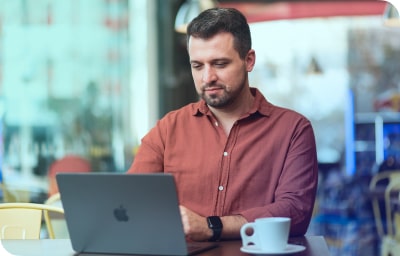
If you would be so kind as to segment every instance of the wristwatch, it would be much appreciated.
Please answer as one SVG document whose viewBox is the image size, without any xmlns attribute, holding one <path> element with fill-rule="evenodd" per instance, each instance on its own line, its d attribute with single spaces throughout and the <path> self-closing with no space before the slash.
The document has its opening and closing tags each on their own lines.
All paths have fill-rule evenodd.
<svg viewBox="0 0 400 256">
<path fill-rule="evenodd" d="M 207 219 L 208 226 L 213 232 L 213 234 L 209 241 L 219 241 L 221 236 L 223 225 L 221 220 L 219 216 L 208 216 Z"/>
</svg>

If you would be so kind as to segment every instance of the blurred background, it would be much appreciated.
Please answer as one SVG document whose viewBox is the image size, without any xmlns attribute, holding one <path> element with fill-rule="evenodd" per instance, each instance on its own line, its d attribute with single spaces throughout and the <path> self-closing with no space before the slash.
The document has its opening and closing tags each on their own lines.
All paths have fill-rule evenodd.
<svg viewBox="0 0 400 256">
<path fill-rule="evenodd" d="M 254 71 L 250 73 L 250 84 L 260 89 L 272 103 L 294 109 L 310 119 L 315 130 L 320 170 L 319 190 L 313 220 L 308 233 L 325 235 L 332 255 L 378 255 L 381 247 L 382 236 L 376 228 L 376 219 L 371 206 L 371 179 L 381 171 L 398 168 L 400 152 L 400 28 L 397 21 L 386 23 L 386 15 L 391 5 L 384 1 L 372 0 L 346 1 L 281 1 L 267 0 L 249 1 L 231 0 L 211 1 L 179 0 L 0 0 L 0 167 L 0 181 L 3 186 L 0 195 L 3 201 L 19 201 L 42 202 L 50 195 L 56 192 L 53 175 L 58 171 L 125 172 L 130 166 L 141 138 L 165 113 L 197 100 L 188 62 L 185 35 L 175 30 L 176 19 L 185 11 L 198 12 L 199 3 L 238 8 L 245 14 L 250 24 L 257 61 Z"/>
</svg>

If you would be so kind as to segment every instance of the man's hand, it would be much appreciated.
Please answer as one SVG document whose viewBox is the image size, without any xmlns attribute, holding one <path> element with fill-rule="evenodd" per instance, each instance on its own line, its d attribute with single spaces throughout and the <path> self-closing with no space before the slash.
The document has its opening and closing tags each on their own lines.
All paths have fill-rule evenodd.
<svg viewBox="0 0 400 256">
<path fill-rule="evenodd" d="M 207 241 L 212 235 L 212 231 L 208 226 L 206 218 L 207 217 L 201 216 L 185 207 L 184 206 L 180 206 L 180 210 L 184 231 L 185 235 L 188 240 L 199 241 Z"/>
</svg>

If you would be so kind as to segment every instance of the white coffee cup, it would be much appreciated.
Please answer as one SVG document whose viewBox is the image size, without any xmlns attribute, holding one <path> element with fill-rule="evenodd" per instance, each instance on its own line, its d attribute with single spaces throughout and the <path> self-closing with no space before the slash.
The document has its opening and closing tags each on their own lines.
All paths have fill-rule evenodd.
<svg viewBox="0 0 400 256">
<path fill-rule="evenodd" d="M 287 246 L 288 242 L 290 227 L 290 218 L 284 217 L 269 217 L 265 218 L 261 218 L 257 219 L 253 222 L 247 223 L 242 226 L 240 231 L 242 242 L 244 247 L 252 245 L 259 250 L 266 252 L 272 253 L 277 252 L 283 252 Z M 248 235 L 249 232 L 252 235 Z"/>
</svg>

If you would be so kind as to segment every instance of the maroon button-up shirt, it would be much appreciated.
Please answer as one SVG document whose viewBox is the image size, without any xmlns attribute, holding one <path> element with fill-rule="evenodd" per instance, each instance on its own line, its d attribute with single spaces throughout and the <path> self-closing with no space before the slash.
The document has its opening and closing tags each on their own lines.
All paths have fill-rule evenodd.
<svg viewBox="0 0 400 256">
<path fill-rule="evenodd" d="M 180 109 L 169 113 L 159 121 L 143 139 L 140 148 L 128 173 L 159 172 L 173 173 L 176 181 L 180 204 L 204 216 L 218 215 L 222 216 L 239 214 L 253 222 L 256 218 L 274 216 L 286 216 L 292 218 L 291 235 L 303 235 L 307 230 L 313 209 L 316 193 L 318 172 L 315 139 L 311 124 L 305 117 L 291 110 L 275 106 L 268 102 L 257 89 L 251 88 L 255 98 L 253 107 L 234 124 L 228 137 L 203 100 L 188 105 Z"/>
</svg>

